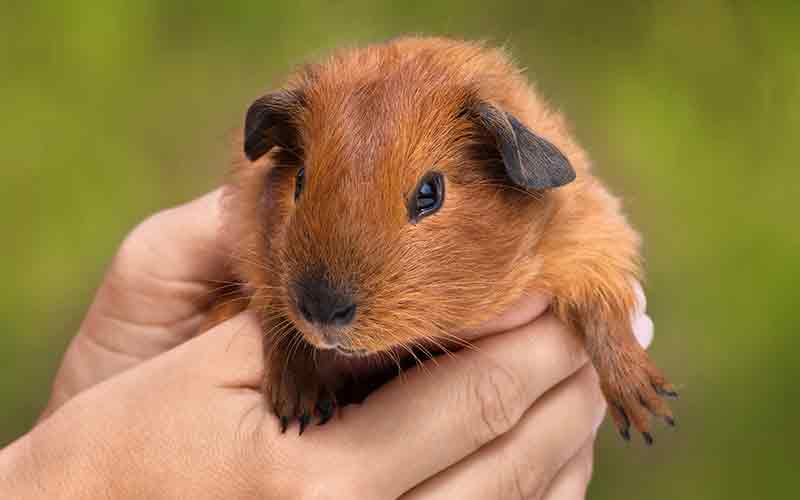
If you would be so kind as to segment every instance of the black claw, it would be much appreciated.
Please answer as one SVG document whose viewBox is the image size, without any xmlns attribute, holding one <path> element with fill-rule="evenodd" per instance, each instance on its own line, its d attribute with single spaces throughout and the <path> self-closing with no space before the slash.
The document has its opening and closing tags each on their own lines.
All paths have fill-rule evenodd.
<svg viewBox="0 0 800 500">
<path fill-rule="evenodd" d="M 328 422 L 332 417 L 334 413 L 335 403 L 331 400 L 326 399 L 318 402 L 316 406 L 316 412 L 319 418 L 318 425 L 322 425 Z"/>
<path fill-rule="evenodd" d="M 305 412 L 298 418 L 299 424 L 299 434 L 297 435 L 302 435 L 307 425 L 310 421 L 310 415 L 306 412 Z"/>
<path fill-rule="evenodd" d="M 279 418 L 281 430 L 281 433 L 285 433 L 288 427 L 289 422 L 288 417 L 284 416 L 280 416 Z"/>
<path fill-rule="evenodd" d="M 678 399 L 679 395 L 676 391 L 672 390 L 668 390 L 658 386 L 654 386 L 654 388 L 657 394 L 661 396 L 666 397 L 673 399 Z"/>
<path fill-rule="evenodd" d="M 668 426 L 673 427 L 677 426 L 676 425 L 676 423 L 673 417 L 667 416 L 666 417 L 665 415 L 664 420 Z"/>
<path fill-rule="evenodd" d="M 646 444 L 646 445 L 650 446 L 652 445 L 654 441 L 652 435 L 648 432 L 642 432 L 642 435 Z"/>
<path fill-rule="evenodd" d="M 630 421 L 622 405 L 615 403 L 614 405 L 617 410 L 623 419 L 624 423 L 623 427 L 619 431 L 622 438 L 626 441 L 630 441 Z"/>
</svg>

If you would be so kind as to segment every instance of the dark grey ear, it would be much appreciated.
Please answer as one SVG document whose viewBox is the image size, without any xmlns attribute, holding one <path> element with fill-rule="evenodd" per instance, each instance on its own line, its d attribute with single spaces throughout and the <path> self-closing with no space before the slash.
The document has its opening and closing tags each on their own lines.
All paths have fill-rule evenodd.
<svg viewBox="0 0 800 500">
<path fill-rule="evenodd" d="M 533 190 L 543 190 L 562 186 L 574 180 L 576 174 L 566 157 L 551 143 L 530 130 L 512 115 L 501 111 L 489 104 L 481 102 L 475 106 L 475 112 L 480 123 L 495 139 L 509 177 L 516 185 Z"/>
<path fill-rule="evenodd" d="M 303 95 L 297 91 L 281 90 L 264 96 L 256 100 L 249 108 L 246 114 L 244 134 L 244 151 L 249 161 L 254 161 L 270 151 L 273 147 L 278 146 L 289 149 L 296 149 L 297 141 L 295 118 L 304 103 Z"/>
</svg>

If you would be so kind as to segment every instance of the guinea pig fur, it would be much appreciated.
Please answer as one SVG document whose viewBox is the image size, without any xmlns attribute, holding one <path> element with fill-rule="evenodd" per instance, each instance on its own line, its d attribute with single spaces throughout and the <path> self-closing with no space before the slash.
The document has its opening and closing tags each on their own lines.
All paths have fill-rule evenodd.
<svg viewBox="0 0 800 500">
<path fill-rule="evenodd" d="M 501 314 L 527 292 L 550 293 L 553 313 L 579 333 L 596 370 L 613 419 L 626 440 L 631 423 L 650 444 L 650 414 L 674 422 L 663 397 L 677 395 L 634 338 L 630 322 L 636 303 L 634 284 L 640 277 L 639 237 L 622 216 L 619 203 L 591 173 L 587 155 L 568 133 L 563 117 L 546 105 L 502 50 L 450 39 L 407 37 L 361 48 L 343 50 L 318 63 L 302 66 L 283 87 L 256 100 L 247 111 L 242 140 L 224 200 L 224 235 L 234 252 L 230 263 L 237 282 L 237 300 L 220 299 L 212 322 L 219 322 L 246 307 L 258 312 L 264 324 L 265 396 L 284 428 L 297 419 L 301 431 L 313 418 L 323 423 L 331 416 L 349 375 L 336 367 L 351 360 L 388 359 L 413 348 L 426 350 L 458 342 L 457 333 Z"/>
</svg>

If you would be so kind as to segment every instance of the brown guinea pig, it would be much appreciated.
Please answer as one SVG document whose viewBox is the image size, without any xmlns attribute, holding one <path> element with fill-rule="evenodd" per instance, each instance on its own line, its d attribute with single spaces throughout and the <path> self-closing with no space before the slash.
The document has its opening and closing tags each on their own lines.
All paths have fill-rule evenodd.
<svg viewBox="0 0 800 500">
<path fill-rule="evenodd" d="M 623 437 L 628 438 L 630 422 L 650 442 L 650 412 L 672 422 L 670 410 L 661 397 L 677 395 L 632 335 L 631 319 L 636 300 L 633 285 L 640 275 L 639 238 L 621 214 L 618 201 L 590 174 L 588 157 L 568 134 L 563 118 L 539 98 L 502 50 L 450 39 L 409 37 L 363 48 L 340 51 L 321 63 L 302 66 L 283 88 L 257 99 L 247 111 L 243 141 L 224 203 L 226 236 L 234 249 L 233 268 L 243 300 L 219 302 L 217 322 L 248 306 L 264 319 L 265 394 L 284 428 L 293 420 L 300 420 L 300 431 L 315 415 L 322 423 L 330 417 L 346 376 L 335 360 L 389 357 L 413 346 L 441 346 L 459 332 L 499 315 L 527 292 L 551 293 L 553 312 L 580 334 L 597 372 L 612 415 Z"/>
</svg>

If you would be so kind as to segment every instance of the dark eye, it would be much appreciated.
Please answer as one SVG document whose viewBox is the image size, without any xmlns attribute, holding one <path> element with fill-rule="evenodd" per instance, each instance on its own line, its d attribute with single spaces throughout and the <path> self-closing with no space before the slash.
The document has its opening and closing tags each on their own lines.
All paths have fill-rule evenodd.
<svg viewBox="0 0 800 500">
<path fill-rule="evenodd" d="M 416 223 L 421 219 L 436 212 L 442 206 L 444 199 L 444 180 L 442 175 L 437 172 L 432 172 L 427 174 L 420 180 L 415 193 L 409 201 L 409 216 L 412 223 Z"/>
<path fill-rule="evenodd" d="M 297 173 L 296 177 L 295 192 L 294 197 L 296 201 L 301 193 L 303 189 L 304 185 L 304 167 L 300 167 Z"/>
</svg>

